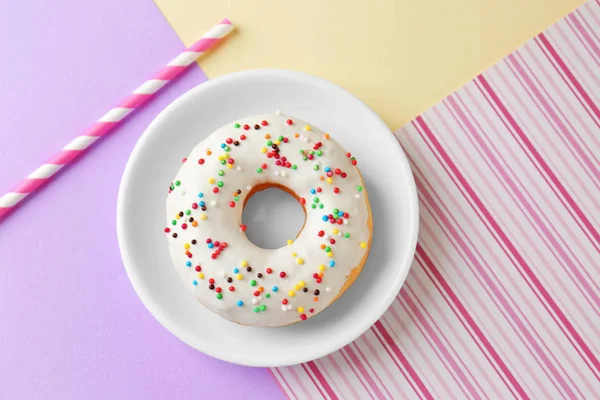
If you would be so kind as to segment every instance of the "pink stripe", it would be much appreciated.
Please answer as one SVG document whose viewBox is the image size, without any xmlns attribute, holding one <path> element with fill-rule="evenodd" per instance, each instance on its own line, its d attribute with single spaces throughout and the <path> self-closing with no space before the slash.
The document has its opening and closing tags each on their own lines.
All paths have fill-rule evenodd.
<svg viewBox="0 0 600 400">
<path fill-rule="evenodd" d="M 169 81 L 175 78 L 184 71 L 188 67 L 186 66 L 167 66 L 154 75 L 152 79 L 163 80 Z"/>
<path fill-rule="evenodd" d="M 14 210 L 14 206 L 10 207 L 7 208 L 5 207 L 0 207 L 0 218 L 1 218 L 7 215 L 12 211 Z"/>
<path fill-rule="evenodd" d="M 347 346 L 348 348 L 352 348 L 352 353 L 349 353 L 352 359 L 356 357 L 359 361 L 361 366 L 363 370 L 363 374 L 368 374 L 367 379 L 372 387 L 377 388 L 381 386 L 386 393 L 389 398 L 393 397 L 389 391 L 388 391 L 385 385 L 378 376 L 374 366 L 374 362 L 371 362 L 367 356 L 362 352 L 360 344 L 367 345 L 366 340 L 362 342 L 356 341 Z M 361 358 L 355 355 L 353 356 L 355 348 Z M 379 384 L 378 386 L 372 378 L 373 377 L 376 379 Z M 375 355 L 375 357 L 381 364 L 380 358 Z M 366 369 L 368 366 L 369 370 Z M 364 363 L 361 361 L 364 360 Z"/>
<path fill-rule="evenodd" d="M 580 283 L 594 301 L 596 306 L 600 308 L 600 299 L 597 294 L 598 288 L 590 288 L 588 280 L 579 272 L 584 267 L 574 254 L 572 255 L 578 265 L 576 266 L 559 243 L 554 234 L 550 232 L 550 228 L 558 236 L 557 230 L 547 216 L 543 212 L 543 210 L 527 190 L 525 185 L 521 182 L 508 163 L 497 150 L 490 140 L 490 144 L 494 151 L 497 153 L 511 175 L 507 172 L 503 167 L 492 151 L 483 140 L 479 133 L 486 134 L 480 125 L 475 127 L 456 101 L 455 97 L 460 100 L 459 95 L 447 97 L 447 101 L 455 111 L 457 119 L 461 121 L 470 135 L 469 138 L 473 138 L 477 144 L 474 148 L 481 149 L 487 158 L 488 164 L 492 170 L 498 171 L 499 176 L 506 184 L 510 189 L 509 193 L 517 205 L 521 204 L 525 210 L 524 212 L 532 220 L 537 231 L 541 230 L 540 236 L 544 237 L 550 242 L 551 246 L 547 245 L 549 250 L 558 254 L 564 263 L 568 265 L 572 273 L 577 278 L 572 281 Z M 549 229 L 541 218 L 524 196 L 524 192 L 531 199 L 533 203 L 548 223 L 550 227 Z M 477 123 L 471 113 L 470 118 Z M 514 182 L 511 176 L 515 177 Z M 466 106 L 462 105 L 466 111 Z"/>
<path fill-rule="evenodd" d="M 30 193 L 34 191 L 47 182 L 49 180 L 46 178 L 40 179 L 36 178 L 32 179 L 31 178 L 27 178 L 20 183 L 17 187 L 12 190 L 12 192 L 21 193 Z"/>
<path fill-rule="evenodd" d="M 269 369 L 269 370 L 271 374 L 280 388 L 283 393 L 291 393 L 295 398 L 295 396 L 294 392 L 289 384 L 281 372 L 274 368 Z"/>
<path fill-rule="evenodd" d="M 82 153 L 85 151 L 83 150 L 61 150 L 60 152 L 54 155 L 51 159 L 47 161 L 47 164 L 52 164 L 63 165 L 71 163 L 74 160 Z"/>
<path fill-rule="evenodd" d="M 211 48 L 213 45 L 217 43 L 220 39 L 210 38 L 203 38 L 191 46 L 188 50 L 188 51 L 197 52 L 204 52 Z"/>
<path fill-rule="evenodd" d="M 338 376 L 342 379 L 345 389 L 350 390 L 354 398 L 361 398 L 357 391 L 354 384 L 349 381 L 347 374 L 345 370 L 341 368 L 337 361 L 335 356 L 331 355 L 326 357 L 333 367 Z M 339 356 L 342 354 L 335 353 Z M 335 380 L 332 380 L 334 384 L 335 384 Z M 327 368 L 322 368 L 325 370 Z"/>
<path fill-rule="evenodd" d="M 301 364 L 301 368 L 305 370 L 306 376 L 310 379 L 314 386 L 319 392 L 322 398 L 326 398 L 320 386 L 310 373 L 306 363 L 305 364 Z"/>
<path fill-rule="evenodd" d="M 338 399 L 337 395 L 335 393 L 316 365 L 313 361 L 311 361 L 306 363 L 306 367 L 307 365 L 316 377 L 321 385 L 325 390 L 328 395 L 329 395 L 331 399 Z"/>
<path fill-rule="evenodd" d="M 386 349 L 390 349 L 396 356 L 404 368 L 408 373 L 419 389 L 419 392 L 413 387 L 418 395 L 423 395 L 427 399 L 433 399 L 433 397 L 416 372 L 405 357 L 404 355 L 390 335 L 387 330 L 382 324 L 381 321 L 377 321 L 374 326 L 382 337 L 386 344 L 387 344 Z"/>
<path fill-rule="evenodd" d="M 130 108 L 134 109 L 139 107 L 146 103 L 150 99 L 152 98 L 153 94 L 132 94 L 120 103 L 117 107 Z"/>
<path fill-rule="evenodd" d="M 120 123 L 118 122 L 97 122 L 87 129 L 81 136 L 93 136 L 100 137 L 105 135 L 111 131 L 115 127 Z"/>
<path fill-rule="evenodd" d="M 380 399 L 384 397 L 378 386 L 374 381 L 369 371 L 367 371 L 362 361 L 358 357 L 350 344 L 343 349 L 348 355 L 352 361 L 352 362 L 358 369 L 367 382 L 369 386 L 377 396 L 375 397 Z"/>
<path fill-rule="evenodd" d="M 305 381 L 301 379 L 296 370 L 297 367 L 289 367 L 286 369 L 294 379 L 295 383 L 296 381 L 296 386 L 299 387 L 302 392 L 304 397 L 300 397 L 303 398 L 311 398 L 311 397 L 310 393 L 305 385 Z"/>
<path fill-rule="evenodd" d="M 552 107 L 547 99 L 548 93 L 544 90 L 536 79 L 538 86 L 533 82 L 530 76 L 524 69 L 520 62 L 519 62 L 514 54 L 507 57 L 508 62 L 514 69 L 523 80 L 524 84 L 529 90 L 530 97 L 537 101 L 546 113 L 545 115 L 547 120 L 553 122 L 553 124 L 561 133 L 560 138 L 565 137 L 590 172 L 592 172 L 597 187 L 600 180 L 600 172 L 596 166 L 600 163 L 592 153 L 595 163 L 589 158 L 586 152 L 575 138 L 571 131 L 580 138 L 572 126 L 566 127 L 565 123 L 571 125 L 567 122 L 563 123 L 566 119 L 563 113 L 559 116 L 554 110 L 560 111 L 556 106 Z M 538 85 L 544 93 L 542 95 Z"/>
<path fill-rule="evenodd" d="M 352 362 L 347 353 L 343 348 L 339 353 L 343 359 L 347 367 L 346 370 L 350 376 L 355 385 L 357 381 L 364 390 L 364 392 L 369 394 L 369 396 L 372 396 L 371 392 L 370 392 L 368 384 L 365 384 L 363 377 L 357 369 L 358 366 Z"/>
<path fill-rule="evenodd" d="M 517 261 L 520 267 L 519 272 L 525 274 L 531 281 L 539 293 L 545 301 L 544 306 L 548 305 L 555 314 L 551 314 L 553 318 L 557 317 L 561 322 L 581 349 L 592 363 L 595 369 L 591 370 L 596 374 L 600 368 L 600 364 L 595 356 L 556 303 L 534 273 L 505 233 L 482 202 L 479 197 L 463 176 L 432 133 L 422 117 L 417 117 L 416 121 L 421 127 L 446 164 L 474 202 L 484 217 L 492 227 L 502 242 L 508 249 L 511 254 Z M 514 121 L 492 91 L 484 77 L 480 76 L 478 79 L 485 85 L 496 100 L 507 117 L 516 125 Z M 571 337 L 567 336 L 570 341 Z"/>
<path fill-rule="evenodd" d="M 569 25 L 575 33 L 579 33 L 578 38 L 582 44 L 583 44 L 591 58 L 599 65 L 600 61 L 597 57 L 600 57 L 600 48 L 595 41 L 591 38 L 590 34 L 582 24 L 580 20 L 577 18 L 576 13 L 573 13 L 568 16 L 566 20 L 569 24 Z M 597 81 L 596 76 L 590 76 L 596 81 Z M 582 62 L 581 64 L 585 66 Z M 580 13 L 577 14 L 581 15 Z M 571 48 L 575 49 L 574 47 Z"/>
<path fill-rule="evenodd" d="M 596 118 L 600 120 L 600 111 L 588 94 L 584 89 L 581 84 L 576 78 L 566 64 L 562 58 L 546 37 L 544 33 L 541 33 L 538 37 L 539 39 L 544 45 L 548 50 L 560 68 L 568 78 L 584 100 L 592 110 Z"/>
</svg>

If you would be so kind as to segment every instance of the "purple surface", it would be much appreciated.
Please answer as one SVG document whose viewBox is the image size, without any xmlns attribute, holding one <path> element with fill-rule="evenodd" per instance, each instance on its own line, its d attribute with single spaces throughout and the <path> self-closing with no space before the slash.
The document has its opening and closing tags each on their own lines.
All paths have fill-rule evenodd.
<svg viewBox="0 0 600 400">
<path fill-rule="evenodd" d="M 96 148 L 0 224 L 0 399 L 63 398 L 84 399 L 221 398 L 284 398 L 268 370 L 239 367 L 212 359 L 186 346 L 159 325 L 138 299 L 126 276 L 118 250 L 115 229 L 116 198 L 121 174 L 129 154 L 140 134 L 161 109 L 186 90 L 206 80 L 199 68 L 194 68 L 116 132 L 99 143 Z M 0 65 L 0 192 L 5 192 L 105 112 L 144 79 L 171 59 L 183 46 L 150 0 L 92 0 L 43 2 L 23 0 L 4 4 L 0 12 L 0 42 L 4 56 Z"/>
</svg>

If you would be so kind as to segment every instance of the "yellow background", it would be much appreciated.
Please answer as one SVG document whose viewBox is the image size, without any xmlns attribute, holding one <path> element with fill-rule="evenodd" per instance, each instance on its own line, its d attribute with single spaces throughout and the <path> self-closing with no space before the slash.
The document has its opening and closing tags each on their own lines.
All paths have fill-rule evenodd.
<svg viewBox="0 0 600 400">
<path fill-rule="evenodd" d="M 368 104 L 395 130 L 553 23 L 581 4 L 584 0 L 372 0 L 368 1 L 296 0 L 154 0 L 186 46 L 191 45 L 211 26 L 226 16 L 235 24 L 237 31 L 216 51 L 199 61 L 209 78 L 240 70 L 264 67 L 292 69 L 309 73 L 325 78 L 349 90 Z"/>
</svg>

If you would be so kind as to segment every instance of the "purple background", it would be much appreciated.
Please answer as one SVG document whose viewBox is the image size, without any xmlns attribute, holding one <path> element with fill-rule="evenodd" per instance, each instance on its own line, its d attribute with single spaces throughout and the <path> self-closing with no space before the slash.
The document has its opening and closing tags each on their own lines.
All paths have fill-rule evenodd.
<svg viewBox="0 0 600 400">
<path fill-rule="evenodd" d="M 126 276 L 118 249 L 115 230 L 115 214 L 118 186 L 125 163 L 138 137 L 149 123 L 166 105 L 185 91 L 206 79 L 200 69 L 194 68 L 123 126 L 97 145 L 92 151 L 0 224 L 0 398 L 148 399 L 155 398 L 276 399 L 284 397 L 268 370 L 240 367 L 209 358 L 178 341 L 155 320 L 138 299 Z M 4 193 L 178 53 L 183 46 L 151 0 L 91 0 L 42 2 L 33 0 L 21 0 L 4 4 L 0 9 L 0 45 L 4 54 L 0 65 L 0 192 Z M 199 36 L 209 27 L 199 27 Z"/>
</svg>

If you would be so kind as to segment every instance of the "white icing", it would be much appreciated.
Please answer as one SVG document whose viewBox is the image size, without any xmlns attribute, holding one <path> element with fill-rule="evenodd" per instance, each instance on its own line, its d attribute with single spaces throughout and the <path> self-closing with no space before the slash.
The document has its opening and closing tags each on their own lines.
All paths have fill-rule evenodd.
<svg viewBox="0 0 600 400">
<path fill-rule="evenodd" d="M 358 171 L 339 144 L 317 128 L 295 118 L 278 114 L 267 114 L 242 119 L 219 129 L 194 148 L 174 179 L 175 184 L 166 204 L 169 248 L 174 266 L 196 299 L 204 305 L 225 318 L 241 324 L 259 326 L 282 326 L 298 321 L 303 313 L 309 317 L 323 310 L 339 293 L 352 269 L 358 265 L 369 250 L 360 245 L 369 241 L 367 197 L 358 195 L 358 186 L 364 186 Z M 306 220 L 303 230 L 293 243 L 276 250 L 261 249 L 249 242 L 240 227 L 244 202 L 252 187 L 264 183 L 279 184 L 288 188 L 305 200 Z M 289 140 L 279 144 L 279 155 L 298 169 L 276 166 L 276 158 L 268 158 L 264 150 L 267 140 L 276 141 L 280 135 Z M 322 220 L 336 208 L 350 214 L 341 225 Z M 215 260 L 210 257 L 218 248 L 209 248 L 206 239 L 228 243 Z M 320 272 L 320 264 L 325 266 L 321 284 L 312 275 Z M 304 160 L 300 150 L 315 152 L 313 159 Z M 326 166 L 332 169 L 331 183 L 327 183 Z M 337 167 L 347 174 L 346 179 L 334 173 Z M 331 258 L 321 247 L 322 243 L 331 248 Z M 313 147 L 322 142 L 320 157 Z M 227 144 L 227 138 L 239 141 L 239 145 Z M 214 281 L 215 290 L 208 289 L 211 277 Z M 256 172 L 263 164 L 268 167 L 260 173 Z M 228 168 L 228 159 L 233 159 L 233 168 Z M 319 187 L 321 191 L 311 195 L 311 190 Z M 235 202 L 234 192 L 242 190 Z M 262 120 L 269 121 L 267 126 L 260 125 Z M 326 232 L 322 237 L 317 236 L 320 230 Z M 217 287 L 220 291 L 221 300 L 217 298 Z M 221 164 L 219 157 L 224 157 L 225 165 Z M 293 120 L 292 126 L 285 123 L 289 119 Z M 197 161 L 201 158 L 205 160 L 201 166 Z M 266 272 L 267 268 L 273 269 L 271 275 Z M 196 271 L 195 266 L 201 266 L 201 272 Z M 281 272 L 287 273 L 284 278 L 279 277 Z M 255 296 L 261 286 L 264 291 Z M 252 311 L 264 306 L 266 310 Z M 223 149 L 222 144 L 229 146 L 229 150 Z M 244 264 L 252 268 L 248 273 Z M 333 188 L 339 188 L 339 193 L 334 193 Z M 189 259 L 185 246 L 192 255 Z M 234 123 L 240 124 L 241 128 L 235 128 Z M 185 221 L 187 230 L 181 226 Z M 257 285 L 250 286 L 253 279 Z M 260 129 L 253 129 L 259 123 Z M 281 302 L 287 298 L 287 305 Z"/>
</svg>

